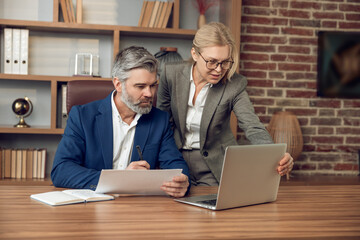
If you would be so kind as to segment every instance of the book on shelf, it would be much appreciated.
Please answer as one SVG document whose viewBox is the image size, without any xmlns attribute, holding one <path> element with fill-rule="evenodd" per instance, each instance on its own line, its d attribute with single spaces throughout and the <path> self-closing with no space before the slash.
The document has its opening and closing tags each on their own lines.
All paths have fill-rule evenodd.
<svg viewBox="0 0 360 240">
<path fill-rule="evenodd" d="M 37 172 L 38 170 L 37 171 L 38 167 L 38 163 L 37 159 L 38 157 L 37 150 L 34 150 L 33 153 L 33 170 L 32 168 L 33 172 L 33 178 L 38 178 Z"/>
<path fill-rule="evenodd" d="M 144 27 L 148 27 L 150 22 L 151 17 L 155 2 L 153 1 L 148 1 L 146 5 L 145 13 L 144 14 L 142 24 L 141 26 Z"/>
<path fill-rule="evenodd" d="M 77 23 L 81 24 L 82 22 L 82 0 L 77 0 L 76 3 L 76 23 Z"/>
<path fill-rule="evenodd" d="M 60 6 L 62 15 L 65 23 L 69 23 L 70 21 L 70 19 L 68 13 L 66 0 L 60 0 Z"/>
<path fill-rule="evenodd" d="M 37 167 L 38 165 L 36 176 L 37 174 L 37 178 L 41 178 L 41 172 L 42 164 L 41 159 L 42 161 L 42 156 L 40 155 L 42 155 L 41 151 L 37 151 L 37 156 L 38 154 L 37 159 Z"/>
<path fill-rule="evenodd" d="M 164 19 L 162 23 L 162 27 L 161 25 L 162 28 L 166 28 L 168 24 L 172 10 L 173 6 L 174 3 L 172 2 L 168 2 L 168 3 L 165 14 Z"/>
<path fill-rule="evenodd" d="M 91 202 L 98 201 L 113 200 L 115 196 L 99 193 L 95 193 L 95 191 L 86 189 L 68 189 L 70 190 L 58 191 L 54 191 L 36 194 L 31 195 L 30 197 L 35 200 L 48 204 L 52 206 L 57 206 L 70 204 L 81 203 Z"/>
<path fill-rule="evenodd" d="M 144 18 L 145 11 L 147 3 L 147 1 L 143 1 L 143 3 L 141 11 L 139 20 L 138 25 L 138 27 L 141 27 L 142 26 L 142 22 Z"/>
<path fill-rule="evenodd" d="M 159 13 L 159 17 L 155 27 L 160 28 L 162 28 L 162 23 L 164 19 L 168 3 L 169 2 L 163 2 L 161 9 L 161 12 Z"/>
<path fill-rule="evenodd" d="M 4 149 L 0 150 L 0 154 L 2 157 L 2 161 L 0 161 L 0 169 L 3 173 L 1 178 L 13 178 L 20 179 L 41 178 L 45 178 L 46 166 L 46 154 L 47 150 L 45 148 L 37 149 L 30 148 L 28 149 Z"/>
<path fill-rule="evenodd" d="M 148 27 L 153 28 L 155 25 L 155 20 L 156 20 L 160 5 L 160 2 L 159 1 L 155 1 L 151 16 L 150 21 Z"/>
<path fill-rule="evenodd" d="M 43 179 L 45 178 L 46 164 L 46 149 L 40 149 L 37 151 L 39 151 L 41 158 L 40 162 L 41 164 L 39 176 L 39 178 Z"/>
<path fill-rule="evenodd" d="M 16 149 L 12 149 L 11 152 L 11 173 L 10 178 L 16 178 L 16 168 L 17 166 L 16 167 L 17 160 L 16 162 L 17 156 L 17 151 Z"/>
<path fill-rule="evenodd" d="M 3 149 L 4 154 L 3 152 L 4 169 L 4 173 L 3 178 L 10 178 L 11 176 L 11 149 Z"/>
<path fill-rule="evenodd" d="M 173 1 L 144 1 L 142 7 L 138 24 L 139 27 L 162 28 L 166 28 L 169 21 L 173 6 Z"/>
<path fill-rule="evenodd" d="M 25 179 L 26 177 L 27 165 L 26 167 L 27 163 L 27 149 L 22 149 L 21 152 L 22 157 L 21 162 L 22 160 L 21 165 L 21 174 L 20 178 Z"/>
<path fill-rule="evenodd" d="M 2 149 L 0 147 L 0 179 L 3 178 L 4 174 L 4 167 L 3 154 L 4 154 Z"/>
<path fill-rule="evenodd" d="M 70 22 L 73 23 L 77 22 L 76 21 L 75 17 L 75 13 L 74 9 L 73 2 L 72 0 L 66 0 L 67 4 L 67 8 Z"/>
<path fill-rule="evenodd" d="M 16 152 L 16 178 L 20 179 L 21 177 L 22 161 L 22 151 L 21 149 L 17 149 Z"/>
<path fill-rule="evenodd" d="M 160 2 L 160 5 L 158 13 L 157 18 L 154 25 L 155 28 L 161 28 L 161 23 L 160 25 L 162 14 L 163 16 L 164 9 L 166 2 Z"/>
<path fill-rule="evenodd" d="M 29 179 L 33 178 L 33 170 L 32 172 L 33 166 L 33 153 L 34 149 L 27 149 L 26 152 L 26 178 Z"/>
</svg>

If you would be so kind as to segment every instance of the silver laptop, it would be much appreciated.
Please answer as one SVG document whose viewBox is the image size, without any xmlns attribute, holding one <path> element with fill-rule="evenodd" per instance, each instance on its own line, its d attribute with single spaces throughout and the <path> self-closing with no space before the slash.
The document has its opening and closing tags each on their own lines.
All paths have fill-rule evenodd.
<svg viewBox="0 0 360 240">
<path fill-rule="evenodd" d="M 286 144 L 267 144 L 265 145 L 256 145 L 230 146 L 226 148 L 221 177 L 217 194 L 197 196 L 174 199 L 176 201 L 214 210 L 219 210 L 257 204 L 276 201 L 280 180 L 280 176 L 276 169 L 280 160 L 284 155 L 286 150 Z"/>
</svg>

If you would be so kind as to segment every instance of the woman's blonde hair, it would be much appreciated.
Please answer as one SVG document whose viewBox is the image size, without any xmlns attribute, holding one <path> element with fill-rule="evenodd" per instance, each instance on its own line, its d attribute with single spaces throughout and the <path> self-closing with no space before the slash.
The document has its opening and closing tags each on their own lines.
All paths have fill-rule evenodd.
<svg viewBox="0 0 360 240">
<path fill-rule="evenodd" d="M 239 63 L 238 52 L 234 39 L 229 28 L 223 24 L 218 22 L 212 22 L 202 26 L 196 33 L 194 38 L 192 47 L 197 51 L 201 53 L 203 48 L 217 45 L 221 46 L 228 45 L 230 49 L 230 55 L 234 63 L 225 76 L 224 81 L 229 78 L 229 81 L 234 74 Z"/>
</svg>

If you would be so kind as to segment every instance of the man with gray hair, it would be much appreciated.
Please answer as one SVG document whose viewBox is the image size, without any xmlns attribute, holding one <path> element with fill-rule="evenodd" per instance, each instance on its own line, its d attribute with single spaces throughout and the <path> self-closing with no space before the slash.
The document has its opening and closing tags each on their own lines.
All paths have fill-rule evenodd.
<svg viewBox="0 0 360 240">
<path fill-rule="evenodd" d="M 169 120 L 169 114 L 151 106 L 155 95 L 158 82 L 157 76 L 158 62 L 145 48 L 133 46 L 120 51 L 116 57 L 112 72 L 113 82 L 115 90 L 104 99 L 92 102 L 84 105 L 72 107 L 62 139 L 59 144 L 55 157 L 51 174 L 51 179 L 56 187 L 95 189 L 102 169 L 154 169 L 158 167 L 164 169 L 183 169 L 182 174 L 173 178 L 172 182 L 165 182 L 161 189 L 171 196 L 178 197 L 184 196 L 189 187 L 188 175 L 189 171 L 187 165 L 175 144 Z M 138 152 L 137 147 L 142 153 Z"/>
</svg>

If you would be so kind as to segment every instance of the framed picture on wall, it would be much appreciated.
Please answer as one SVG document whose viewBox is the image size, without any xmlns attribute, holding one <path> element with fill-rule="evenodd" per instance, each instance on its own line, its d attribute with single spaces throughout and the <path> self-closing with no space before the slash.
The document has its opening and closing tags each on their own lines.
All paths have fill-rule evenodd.
<svg viewBox="0 0 360 240">
<path fill-rule="evenodd" d="M 360 32 L 350 32 L 320 31 L 318 41 L 318 68 L 317 91 L 318 96 L 324 97 L 341 98 L 360 98 Z"/>
</svg>

